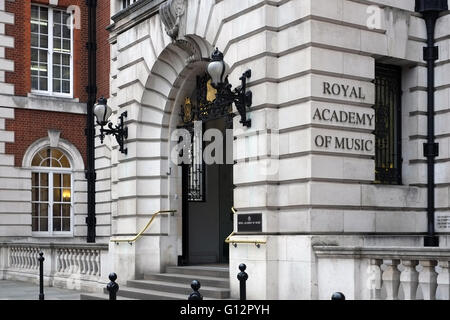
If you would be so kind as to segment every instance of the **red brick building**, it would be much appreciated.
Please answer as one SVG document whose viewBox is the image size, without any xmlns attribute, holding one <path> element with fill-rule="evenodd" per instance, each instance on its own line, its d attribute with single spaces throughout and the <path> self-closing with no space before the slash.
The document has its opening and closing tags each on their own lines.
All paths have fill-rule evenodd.
<svg viewBox="0 0 450 320">
<path fill-rule="evenodd" d="M 87 159 L 86 117 L 88 96 L 87 90 L 89 73 L 88 62 L 88 6 L 86 0 L 0 0 L 0 240 L 13 238 L 43 242 L 56 238 L 60 242 L 86 242 L 87 191 L 85 174 Z M 96 87 L 99 95 L 109 96 L 109 69 L 110 59 L 107 27 L 110 22 L 110 1 L 92 1 L 97 7 L 96 29 L 97 57 Z"/>
</svg>

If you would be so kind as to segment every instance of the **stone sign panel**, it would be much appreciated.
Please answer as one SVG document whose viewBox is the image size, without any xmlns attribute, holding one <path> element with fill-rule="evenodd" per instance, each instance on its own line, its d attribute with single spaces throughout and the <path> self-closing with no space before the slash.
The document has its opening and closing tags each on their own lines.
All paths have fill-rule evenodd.
<svg viewBox="0 0 450 320">
<path fill-rule="evenodd" d="M 239 214 L 238 217 L 238 232 L 262 232 L 262 214 Z"/>
<path fill-rule="evenodd" d="M 437 233 L 438 232 L 449 232 L 450 230 L 450 215 L 448 214 L 445 215 L 443 214 L 440 215 L 439 212 L 436 216 L 436 220 L 435 225 Z"/>
</svg>

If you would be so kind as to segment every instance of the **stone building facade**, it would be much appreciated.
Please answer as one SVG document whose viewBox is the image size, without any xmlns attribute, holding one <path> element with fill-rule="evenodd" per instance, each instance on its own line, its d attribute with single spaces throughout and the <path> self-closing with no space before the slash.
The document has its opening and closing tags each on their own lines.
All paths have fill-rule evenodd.
<svg viewBox="0 0 450 320">
<path fill-rule="evenodd" d="M 240 263 L 248 265 L 247 298 L 252 299 L 329 299 L 334 291 L 344 292 L 348 299 L 449 299 L 449 127 L 449 53 L 450 15 L 444 10 L 437 21 L 435 36 L 440 55 L 435 67 L 435 136 L 440 148 L 435 167 L 435 230 L 440 243 L 438 248 L 423 247 L 428 230 L 427 201 L 427 164 L 422 145 L 427 141 L 427 69 L 423 54 L 427 38 L 425 22 L 412 0 L 200 0 L 149 0 L 127 1 L 112 0 L 109 30 L 110 54 L 110 95 L 108 103 L 113 109 L 112 124 L 126 111 L 127 154 L 121 153 L 115 139 L 96 140 L 96 210 L 100 242 L 109 242 L 108 250 L 102 254 L 102 265 L 117 273 L 122 286 L 128 281 L 167 271 L 173 265 L 219 264 L 228 266 L 231 297 L 238 298 L 239 292 L 236 277 Z M 216 47 L 221 51 L 229 68 L 229 81 L 234 89 L 241 84 L 240 78 L 247 69 L 252 71 L 247 85 L 254 97 L 247 114 L 252 126 L 242 126 L 237 110 L 232 125 L 232 165 L 181 166 L 172 159 L 179 141 L 177 135 L 192 99 L 216 94 L 208 85 L 207 66 Z M 128 241 L 144 228 L 155 212 L 175 210 L 159 215 L 137 242 Z M 203 129 L 223 130 L 224 124 L 217 119 L 202 123 Z"/>
<path fill-rule="evenodd" d="M 98 175 L 112 178 L 101 183 L 101 200 L 112 205 L 112 237 L 124 237 L 139 232 L 154 211 L 176 209 L 176 215 L 162 215 L 143 238 L 133 246 L 111 243 L 110 252 L 116 270 L 126 278 L 138 278 L 147 273 L 163 272 L 168 265 L 175 265 L 185 250 L 192 250 L 195 242 L 191 233 L 204 234 L 204 241 L 208 242 L 208 226 L 203 215 L 196 225 L 183 226 L 183 169 L 172 162 L 170 153 L 175 143 L 171 135 L 180 123 L 180 108 L 195 86 L 195 77 L 204 74 L 214 48 L 219 48 L 230 67 L 229 80 L 234 88 L 240 84 L 239 78 L 246 69 L 253 70 L 248 85 L 253 94 L 253 103 L 249 111 L 252 123 L 249 129 L 239 123 L 239 116 L 234 118 L 233 186 L 234 231 L 229 248 L 229 261 L 232 296 L 238 296 L 238 283 L 234 279 L 239 263 L 246 263 L 252 281 L 248 281 L 248 297 L 262 299 L 329 299 L 333 290 L 345 291 L 350 298 L 369 298 L 370 291 L 365 287 L 368 258 L 358 255 L 358 248 L 382 248 L 386 254 L 393 248 L 410 247 L 423 250 L 423 236 L 427 233 L 427 167 L 423 152 L 427 129 L 427 69 L 422 56 L 427 37 L 424 20 L 415 10 L 415 1 L 290 0 L 274 1 L 190 1 L 154 1 L 140 0 L 123 10 L 118 7 L 109 28 L 111 47 L 111 106 L 118 112 L 128 111 L 128 155 L 116 153 L 114 144 L 99 146 Z M 445 11 L 438 20 L 435 35 L 439 51 L 436 73 L 436 138 L 441 150 L 436 164 L 436 224 L 441 247 L 447 247 L 449 205 L 448 124 L 448 53 L 449 15 Z M 380 182 L 377 153 L 375 105 L 379 94 L 376 70 L 386 65 L 396 72 L 401 100 L 394 101 L 401 112 L 395 115 L 395 160 L 383 164 L 383 171 L 397 168 L 395 175 L 400 181 Z M 254 233 L 239 232 L 238 217 L 246 214 L 262 214 L 262 231 Z M 316 246 L 350 249 L 348 256 L 316 253 Z M 261 242 L 260 246 L 239 243 L 240 239 Z M 189 232 L 189 246 L 184 245 L 183 230 Z M 386 259 L 381 270 L 391 270 Z M 195 210 L 188 210 L 192 219 Z"/>
</svg>

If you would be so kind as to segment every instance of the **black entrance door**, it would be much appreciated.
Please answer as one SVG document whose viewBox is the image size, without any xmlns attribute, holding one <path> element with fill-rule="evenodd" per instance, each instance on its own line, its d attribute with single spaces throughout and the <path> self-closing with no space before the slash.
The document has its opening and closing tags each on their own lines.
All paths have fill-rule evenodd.
<svg viewBox="0 0 450 320">
<path fill-rule="evenodd" d="M 191 264 L 214 263 L 227 263 L 229 258 L 228 244 L 225 243 L 225 239 L 233 231 L 233 219 L 231 208 L 233 205 L 233 164 L 213 164 L 190 168 L 184 165 L 183 176 L 183 247 L 185 262 Z M 216 128 L 222 131 L 225 138 L 225 120 L 222 119 L 204 122 L 204 129 Z M 189 198 L 189 189 L 196 188 L 195 192 L 199 196 L 198 199 L 193 199 L 191 194 Z M 226 158 L 226 145 L 224 142 L 224 163 Z M 195 172 L 197 170 L 201 172 Z"/>
</svg>

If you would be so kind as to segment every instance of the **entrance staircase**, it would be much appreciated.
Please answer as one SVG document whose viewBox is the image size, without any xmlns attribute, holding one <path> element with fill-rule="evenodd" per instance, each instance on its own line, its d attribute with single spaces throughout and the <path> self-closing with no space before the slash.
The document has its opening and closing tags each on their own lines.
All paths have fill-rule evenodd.
<svg viewBox="0 0 450 320">
<path fill-rule="evenodd" d="M 193 280 L 198 280 L 201 284 L 200 292 L 205 300 L 213 300 L 230 299 L 229 268 L 226 266 L 206 265 L 204 266 L 195 266 L 177 267 L 173 266 L 167 267 L 167 273 L 146 275 L 143 280 L 128 280 L 126 286 L 120 286 L 117 296 L 117 300 L 186 300 L 193 291 L 190 285 Z M 81 300 L 108 300 L 109 296 L 105 287 L 103 294 L 81 294 Z"/>
</svg>

